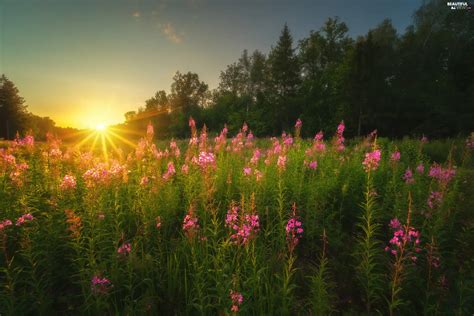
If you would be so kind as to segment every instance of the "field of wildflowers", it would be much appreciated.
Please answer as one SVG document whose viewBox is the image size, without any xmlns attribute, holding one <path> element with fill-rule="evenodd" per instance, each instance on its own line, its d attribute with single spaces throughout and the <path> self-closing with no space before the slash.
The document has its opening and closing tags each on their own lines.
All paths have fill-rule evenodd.
<svg viewBox="0 0 474 316">
<path fill-rule="evenodd" d="M 105 154 L 64 145 L 52 136 L 46 144 L 36 144 L 31 136 L 3 145 L 0 158 L 0 314 L 80 314 L 227 315 L 231 314 L 274 315 L 379 314 L 401 315 L 470 314 L 474 311 L 474 134 L 467 140 L 415 140 L 391 141 L 378 137 L 375 131 L 362 140 L 345 140 L 343 121 L 330 140 L 319 131 L 313 140 L 300 139 L 301 122 L 297 120 L 293 135 L 284 133 L 280 138 L 256 139 L 246 125 L 231 139 L 225 127 L 213 140 L 190 119 L 192 137 L 187 141 L 155 142 L 151 124 L 136 147 L 126 152 L 116 148 Z"/>
</svg>

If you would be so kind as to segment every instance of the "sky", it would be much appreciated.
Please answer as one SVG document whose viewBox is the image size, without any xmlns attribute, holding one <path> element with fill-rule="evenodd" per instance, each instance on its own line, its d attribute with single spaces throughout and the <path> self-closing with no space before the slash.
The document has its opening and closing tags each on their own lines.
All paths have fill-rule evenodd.
<svg viewBox="0 0 474 316">
<path fill-rule="evenodd" d="M 421 0 L 324 0 L 294 1 L 272 0 L 160 0 L 0 0 L 0 71 L 16 84 L 30 111 L 37 115 L 50 117 L 63 127 L 89 128 L 101 124 L 115 124 L 123 121 L 125 112 L 135 110 L 159 90 L 169 91 L 173 75 L 177 72 L 195 71 L 212 89 L 218 86 L 220 71 L 238 59 L 244 49 L 251 51 L 257 49 L 267 54 L 277 41 L 283 25 L 287 22 L 295 42 L 307 36 L 311 30 L 318 30 L 327 18 L 337 16 L 348 25 L 350 35 L 354 38 L 375 27 L 386 18 L 390 19 L 400 34 L 411 24 L 414 11 L 421 5 Z"/>
</svg>

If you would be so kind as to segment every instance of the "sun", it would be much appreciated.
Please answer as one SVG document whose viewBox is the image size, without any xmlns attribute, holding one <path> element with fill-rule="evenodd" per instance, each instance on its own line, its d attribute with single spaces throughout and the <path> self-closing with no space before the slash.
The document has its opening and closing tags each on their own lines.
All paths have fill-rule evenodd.
<svg viewBox="0 0 474 316">
<path fill-rule="evenodd" d="M 106 131 L 107 127 L 106 125 L 101 123 L 102 124 L 98 124 L 95 126 L 95 130 L 98 132 L 102 132 Z"/>
</svg>

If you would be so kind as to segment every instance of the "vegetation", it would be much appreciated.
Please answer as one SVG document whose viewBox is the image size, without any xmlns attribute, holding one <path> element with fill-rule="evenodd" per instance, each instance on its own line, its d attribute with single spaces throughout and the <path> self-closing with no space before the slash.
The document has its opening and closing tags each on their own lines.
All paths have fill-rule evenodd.
<svg viewBox="0 0 474 316">
<path fill-rule="evenodd" d="M 372 314 L 470 314 L 474 309 L 473 158 L 474 138 L 436 141 L 409 139 L 394 142 L 371 133 L 367 138 L 348 142 L 344 137 L 345 125 L 340 123 L 333 139 L 325 139 L 320 131 L 313 141 L 301 139 L 303 121 L 296 121 L 294 136 L 283 134 L 281 138 L 256 139 L 245 124 L 234 138 L 228 139 L 226 127 L 214 140 L 209 139 L 205 128 L 198 134 L 194 120 L 190 119 L 191 137 L 188 142 L 154 143 L 154 128 L 149 124 L 146 134 L 128 154 L 120 149 L 94 152 L 64 145 L 50 135 L 47 143 L 37 145 L 31 136 L 8 143 L 0 151 L 0 314 L 14 314 L 191 314 L 326 315 L 331 313 Z"/>
</svg>

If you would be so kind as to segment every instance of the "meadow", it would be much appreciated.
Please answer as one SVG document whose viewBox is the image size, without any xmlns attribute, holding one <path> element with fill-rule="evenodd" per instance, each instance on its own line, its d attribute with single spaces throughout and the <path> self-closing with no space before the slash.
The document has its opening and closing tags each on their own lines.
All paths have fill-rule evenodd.
<svg viewBox="0 0 474 316">
<path fill-rule="evenodd" d="M 298 120 L 292 133 L 269 139 L 256 139 L 246 125 L 232 138 L 225 129 L 214 138 L 207 135 L 205 128 L 199 130 L 190 118 L 191 137 L 187 140 L 156 141 L 151 124 L 133 148 L 123 149 L 109 147 L 94 151 L 65 144 L 50 135 L 47 143 L 37 144 L 31 136 L 3 143 L 0 155 L 0 315 L 108 314 L 141 315 L 318 315 L 341 314 L 440 315 L 471 315 L 474 311 L 474 134 L 467 139 L 430 140 L 425 137 L 418 139 L 389 140 L 374 132 L 363 139 L 345 140 L 343 121 L 330 139 L 320 132 L 312 139 L 299 138 L 303 123 Z"/>
</svg>

